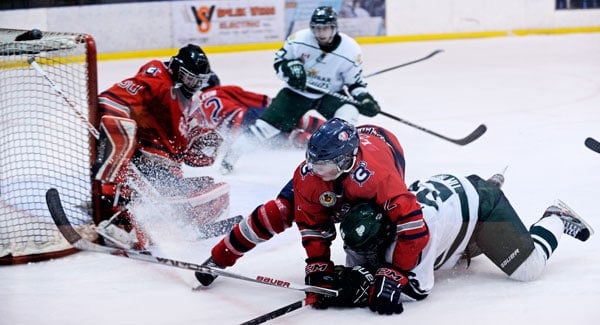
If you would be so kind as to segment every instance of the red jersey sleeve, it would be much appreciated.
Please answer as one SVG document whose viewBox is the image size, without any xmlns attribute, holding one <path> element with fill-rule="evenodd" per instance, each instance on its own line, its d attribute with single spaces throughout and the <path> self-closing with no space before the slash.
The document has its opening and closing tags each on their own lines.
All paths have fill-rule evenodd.
<svg viewBox="0 0 600 325">
<path fill-rule="evenodd" d="M 336 199 L 330 184 L 322 181 L 319 177 L 314 175 L 307 170 L 305 161 L 295 171 L 293 179 L 295 214 L 296 223 L 300 231 L 302 239 L 302 244 L 306 251 L 307 255 L 307 261 L 329 261 L 331 256 L 330 249 L 331 243 L 335 238 L 336 235 L 333 221 L 329 207 L 334 207 Z"/>
</svg>

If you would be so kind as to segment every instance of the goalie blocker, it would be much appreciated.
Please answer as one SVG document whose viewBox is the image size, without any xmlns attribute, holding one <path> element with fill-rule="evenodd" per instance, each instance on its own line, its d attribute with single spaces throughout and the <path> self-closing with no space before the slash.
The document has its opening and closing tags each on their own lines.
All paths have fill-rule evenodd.
<svg viewBox="0 0 600 325">
<path fill-rule="evenodd" d="M 160 166 L 137 166 L 142 160 L 136 161 L 136 157 L 141 156 L 136 149 L 136 122 L 130 119 L 112 116 L 103 116 L 100 125 L 96 159 L 92 171 L 99 190 L 99 207 L 95 216 L 95 224 L 103 224 L 105 228 L 107 221 L 135 235 L 129 236 L 130 240 L 125 243 L 131 247 L 144 249 L 150 240 L 147 235 L 135 221 L 135 217 L 127 210 L 127 206 L 132 199 L 137 198 L 157 203 L 171 205 L 182 214 L 173 217 L 182 218 L 187 222 L 200 226 L 212 222 L 228 213 L 229 201 L 229 186 L 224 182 L 217 183 L 210 177 L 201 177 L 183 178 L 179 172 L 172 172 L 167 168 L 160 168 Z M 144 171 L 153 175 L 145 177 Z"/>
</svg>

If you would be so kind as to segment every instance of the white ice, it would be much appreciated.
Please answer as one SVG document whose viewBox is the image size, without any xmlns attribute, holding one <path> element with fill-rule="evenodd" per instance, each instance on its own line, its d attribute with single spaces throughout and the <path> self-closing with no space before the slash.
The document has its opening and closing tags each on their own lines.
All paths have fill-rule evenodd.
<svg viewBox="0 0 600 325">
<path fill-rule="evenodd" d="M 467 146 L 458 146 L 383 116 L 372 118 L 361 117 L 360 123 L 377 123 L 394 131 L 404 145 L 407 162 L 406 176 L 408 181 L 442 172 L 453 172 L 466 175 L 474 173 L 487 177 L 507 167 L 504 191 L 527 226 L 536 221 L 556 197 L 562 199 L 599 230 L 600 155 L 582 145 L 586 137 L 600 138 L 600 33 L 576 35 L 537 36 L 364 45 L 365 72 L 369 73 L 421 57 L 436 49 L 445 51 L 426 61 L 369 78 L 369 89 L 385 110 L 411 122 L 451 137 L 461 138 L 483 122 L 489 129 L 482 138 Z M 304 293 L 220 277 L 211 287 L 195 292 L 190 289 L 191 272 L 97 253 L 81 252 L 68 257 L 34 264 L 0 267 L 0 324 L 234 324 L 242 322 L 303 298 Z M 273 320 L 273 324 L 332 324 L 336 322 L 382 324 L 528 324 L 598 324 L 600 317 L 600 241 L 597 235 L 584 243 L 564 235 L 540 280 L 527 283 L 511 281 L 485 257 L 475 257 L 469 268 L 462 264 L 450 271 L 437 273 L 436 287 L 425 301 L 405 304 L 404 314 L 380 317 L 366 309 L 340 309 L 316 310 L 306 307 Z M 232 185 L 231 215 L 250 213 L 256 205 L 274 197 L 291 176 L 294 168 L 304 157 L 300 150 L 257 151 L 243 157 L 234 174 L 222 178 L 215 168 L 185 170 L 190 175 L 212 175 Z M 229 271 L 253 277 L 263 275 L 303 284 L 305 254 L 295 227 L 252 250 Z M 275 95 L 282 85 L 272 70 L 273 50 L 209 55 L 212 65 L 224 84 L 237 84 L 249 90 Z M 208 256 L 215 239 L 198 242 L 182 241 L 162 242 L 165 257 L 200 263 Z M 101 90 L 133 73 L 148 59 L 99 62 L 99 81 Z M 333 249 L 333 259 L 340 265 L 344 261 L 338 237 Z"/>
</svg>

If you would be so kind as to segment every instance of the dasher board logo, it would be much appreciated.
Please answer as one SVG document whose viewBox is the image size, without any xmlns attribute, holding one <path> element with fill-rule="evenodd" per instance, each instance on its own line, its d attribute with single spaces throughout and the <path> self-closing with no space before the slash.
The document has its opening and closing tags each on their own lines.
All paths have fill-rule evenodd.
<svg viewBox="0 0 600 325">
<path fill-rule="evenodd" d="M 282 1 L 276 0 L 248 1 L 236 0 L 224 0 L 220 1 L 178 1 L 171 4 L 173 14 L 172 27 L 176 47 L 191 43 L 209 45 L 254 43 L 280 41 L 284 40 L 284 5 Z"/>
</svg>

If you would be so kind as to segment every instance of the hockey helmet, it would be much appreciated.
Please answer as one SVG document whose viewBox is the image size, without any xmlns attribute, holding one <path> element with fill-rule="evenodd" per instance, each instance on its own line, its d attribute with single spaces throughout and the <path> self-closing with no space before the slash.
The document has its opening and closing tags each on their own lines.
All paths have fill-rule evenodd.
<svg viewBox="0 0 600 325">
<path fill-rule="evenodd" d="M 335 10 L 330 6 L 320 6 L 315 9 L 311 17 L 310 22 L 310 29 L 320 45 L 325 45 L 330 44 L 333 40 L 338 31 L 337 14 Z"/>
<path fill-rule="evenodd" d="M 311 136 L 308 141 L 306 155 L 306 159 L 309 169 L 326 181 L 330 181 L 339 177 L 342 173 L 350 171 L 355 163 L 359 145 L 359 136 L 355 127 L 347 122 L 339 118 L 332 118 L 319 127 Z"/>
<path fill-rule="evenodd" d="M 205 54 L 199 46 L 193 44 L 189 44 L 180 49 L 177 55 L 172 57 L 169 63 L 169 70 L 176 87 L 176 88 L 180 88 L 183 94 L 186 98 L 190 98 L 197 91 L 207 86 L 211 75 L 211 69 L 207 58 Z"/>
<path fill-rule="evenodd" d="M 356 204 L 347 211 L 342 217 L 340 224 L 340 233 L 346 247 L 358 252 L 369 252 L 377 250 L 391 238 L 391 227 L 387 217 L 384 214 L 382 209 L 372 202 L 364 201 Z"/>
</svg>

